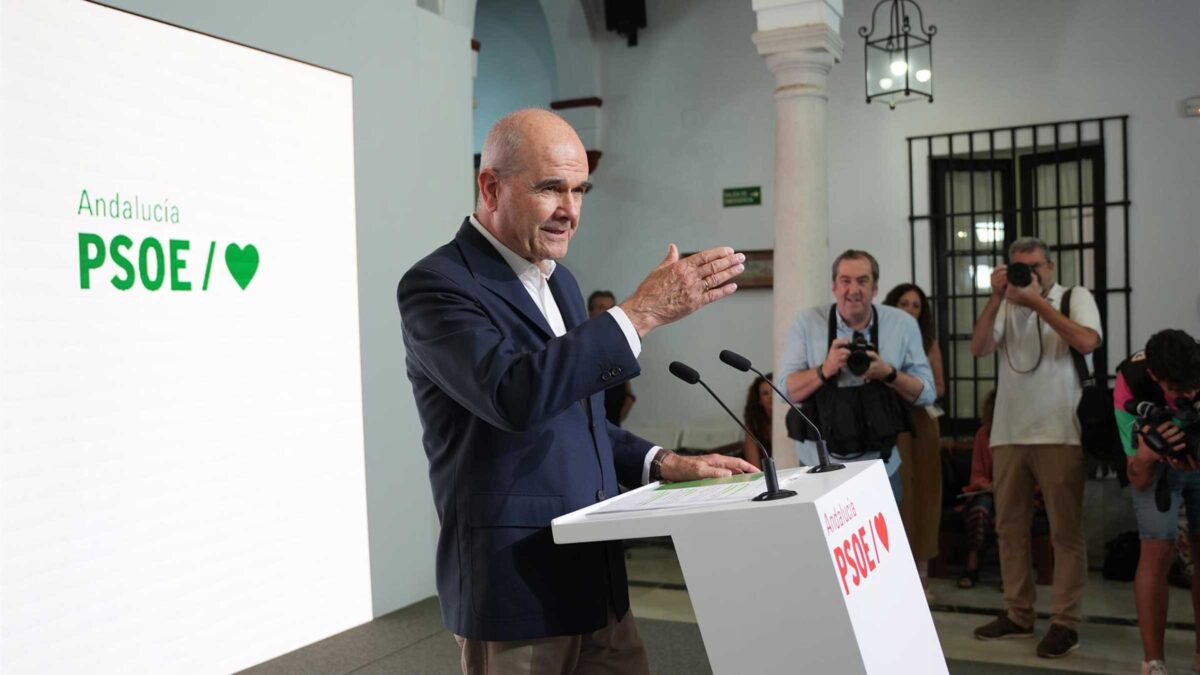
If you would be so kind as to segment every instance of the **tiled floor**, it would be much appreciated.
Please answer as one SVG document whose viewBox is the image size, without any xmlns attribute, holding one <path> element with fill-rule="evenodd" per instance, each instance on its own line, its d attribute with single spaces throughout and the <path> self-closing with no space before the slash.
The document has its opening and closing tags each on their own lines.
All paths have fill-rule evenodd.
<svg viewBox="0 0 1200 675">
<path fill-rule="evenodd" d="M 971 631 L 1002 606 L 994 572 L 969 592 L 957 588 L 953 579 L 934 579 L 934 620 L 952 675 L 1059 675 L 1066 673 L 1138 674 L 1142 651 L 1136 626 L 1128 624 L 1135 617 L 1131 584 L 1105 581 L 1096 573 L 1090 578 L 1085 609 L 1088 619 L 1080 629 L 1082 648 L 1062 659 L 1050 660 L 1035 657 L 1036 639 L 981 642 L 974 639 Z M 436 599 L 434 597 L 250 669 L 252 675 L 344 675 L 389 674 L 452 675 L 459 672 L 457 644 L 441 625 Z M 629 548 L 630 598 L 656 672 L 670 674 L 685 672 L 695 675 L 711 672 L 680 568 L 667 539 Z M 1167 656 L 1176 674 L 1188 672 L 1194 646 L 1190 593 L 1172 588 L 1169 619 L 1178 626 L 1166 633 Z M 1039 587 L 1038 610 L 1045 613 L 1049 605 L 1049 587 Z M 1043 619 L 1038 627 L 1043 631 L 1048 624 Z"/>
<path fill-rule="evenodd" d="M 1139 634 L 1136 625 L 1123 625 L 1136 619 L 1131 584 L 1107 581 L 1096 572 L 1090 577 L 1084 609 L 1089 621 L 1080 627 L 1081 649 L 1062 659 L 1050 660 L 1035 657 L 1036 639 L 981 643 L 973 638 L 972 629 L 991 619 L 989 612 L 1003 607 L 997 578 L 985 576 L 978 587 L 967 591 L 957 588 L 954 579 L 933 579 L 934 619 L 946 657 L 951 660 L 1072 672 L 1125 674 L 1138 672 L 1142 654 Z M 672 550 L 664 545 L 632 548 L 627 563 L 631 584 L 631 599 L 636 616 L 664 620 L 694 622 L 695 616 L 683 585 L 683 577 Z M 1194 630 L 1178 628 L 1166 631 L 1167 663 L 1177 664 L 1175 672 L 1188 672 L 1195 644 Z M 1188 625 L 1193 623 L 1190 592 L 1171 588 L 1168 621 Z M 1036 607 L 1039 613 L 1049 612 L 1051 587 L 1039 586 Z M 1040 620 L 1038 636 L 1049 625 L 1045 620 Z"/>
<path fill-rule="evenodd" d="M 459 650 L 452 636 L 441 627 L 436 598 L 430 598 L 360 626 L 284 655 L 245 671 L 241 675 L 455 675 L 462 673 L 459 663 Z M 646 645 L 652 672 L 661 675 L 712 675 L 698 627 L 694 623 L 646 619 L 639 620 L 639 631 Z M 1053 671 L 1037 668 L 1014 668 L 1008 665 L 950 660 L 948 664 L 950 675 L 1061 675 L 1061 671 Z"/>
</svg>

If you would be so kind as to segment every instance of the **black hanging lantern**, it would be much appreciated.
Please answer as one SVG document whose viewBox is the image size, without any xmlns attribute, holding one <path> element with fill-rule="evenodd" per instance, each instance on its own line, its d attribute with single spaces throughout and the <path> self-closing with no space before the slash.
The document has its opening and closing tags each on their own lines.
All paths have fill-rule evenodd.
<svg viewBox="0 0 1200 675">
<path fill-rule="evenodd" d="M 865 39 L 864 49 L 866 81 L 866 101 L 886 103 L 893 110 L 897 104 L 923 100 L 933 101 L 933 68 L 931 40 L 938 30 L 934 24 L 925 29 L 921 8 L 912 0 L 880 0 L 873 10 L 871 27 L 861 26 L 858 34 Z M 873 39 L 880 9 L 888 4 L 888 35 Z M 913 32 L 910 22 L 910 10 L 915 10 L 919 33 Z"/>
</svg>

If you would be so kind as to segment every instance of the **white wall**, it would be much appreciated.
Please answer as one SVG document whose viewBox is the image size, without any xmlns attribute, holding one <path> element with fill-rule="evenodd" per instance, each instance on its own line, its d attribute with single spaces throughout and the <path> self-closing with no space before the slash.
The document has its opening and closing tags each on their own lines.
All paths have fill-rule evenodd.
<svg viewBox="0 0 1200 675">
<path fill-rule="evenodd" d="M 604 71 L 604 155 L 592 180 L 597 188 L 589 193 L 568 262 L 579 278 L 585 294 L 596 288 L 608 288 L 624 299 L 663 257 L 670 241 L 689 252 L 726 244 L 742 250 L 773 248 L 772 200 L 773 154 L 773 79 L 750 39 L 756 21 L 749 2 L 662 0 L 647 4 L 647 29 L 639 32 L 639 46 L 630 49 L 622 38 L 609 34 L 600 45 Z M 740 290 L 732 296 L 648 337 L 640 360 L 643 374 L 631 383 L 638 398 L 626 426 L 633 428 L 664 423 L 721 427 L 734 425 L 699 387 L 690 388 L 667 373 L 671 360 L 682 360 L 695 368 L 739 415 L 752 379 L 717 361 L 717 354 L 726 347 L 744 354 L 763 370 L 773 369 L 770 290 Z M 722 187 L 763 186 L 762 206 L 721 207 Z"/>
<path fill-rule="evenodd" d="M 525 107 L 545 107 L 557 97 L 557 65 L 547 21 L 538 0 L 479 0 L 476 10 L 474 37 L 480 42 L 477 77 L 475 84 L 474 152 L 481 152 L 483 141 L 492 125 L 506 113 Z"/>
<path fill-rule="evenodd" d="M 1195 262 L 1200 255 L 1200 120 L 1180 117 L 1180 100 L 1200 93 L 1195 64 L 1200 63 L 1200 6 L 1189 0 L 1169 0 L 1148 5 L 1117 0 L 1014 0 L 1006 3 L 922 1 L 927 20 L 940 28 L 934 43 L 937 102 L 902 106 L 895 111 L 863 102 L 862 40 L 857 35 L 875 1 L 847 0 L 842 32 L 846 45 L 845 59 L 832 70 L 828 116 L 830 251 L 866 247 L 880 258 L 884 290 L 909 276 L 907 136 L 1128 113 L 1135 346 L 1160 327 L 1176 326 L 1200 336 L 1200 285 Z M 773 186 L 774 81 L 751 41 L 755 21 L 749 3 L 724 0 L 654 0 L 648 4 L 648 27 L 635 49 L 611 37 L 603 44 L 605 151 L 570 259 L 585 289 L 604 285 L 625 296 L 659 259 L 668 239 L 690 249 L 725 243 L 740 248 L 769 248 L 773 242 L 770 207 L 720 208 L 720 188 L 762 184 L 768 206 Z M 766 291 L 745 291 L 649 338 L 642 361 L 644 374 L 632 383 L 639 397 L 631 415 L 631 425 L 669 421 L 722 425 L 720 410 L 670 377 L 665 364 L 676 358 L 690 362 L 740 407 L 747 380 L 717 362 L 715 355 L 723 347 L 741 348 L 757 364 L 771 362 L 770 299 Z"/>
<path fill-rule="evenodd" d="M 1130 115 L 1128 131 L 1133 317 L 1133 345 L 1138 348 L 1157 328 L 1178 327 L 1200 336 L 1200 276 L 1194 264 L 1200 254 L 1200 194 L 1196 189 L 1200 168 L 1200 120 L 1180 116 L 1181 100 L 1200 92 L 1195 64 L 1200 63 L 1200 46 L 1193 37 L 1200 28 L 1200 5 L 1189 0 L 1136 3 L 1108 0 L 975 2 L 923 1 L 926 18 L 940 29 L 934 40 L 936 103 L 903 105 L 893 111 L 863 102 L 862 43 L 856 28 L 869 22 L 870 2 L 850 0 L 841 27 L 847 46 L 844 61 L 833 69 L 829 143 L 831 251 L 866 243 L 879 254 L 888 287 L 908 273 L 907 136 L 1123 114 Z M 1119 155 L 1120 149 L 1110 144 L 1106 153 Z M 1122 246 L 1110 239 L 1110 250 Z"/>
<path fill-rule="evenodd" d="M 436 522 L 411 389 L 405 375 L 401 328 L 394 293 L 399 277 L 414 261 L 451 238 L 471 204 L 471 80 L 469 41 L 473 2 L 447 2 L 448 20 L 416 7 L 415 1 L 361 0 L 353 4 L 306 0 L 283 3 L 249 3 L 227 0 L 197 3 L 186 0 L 122 0 L 114 4 L 131 11 L 347 73 L 354 77 L 356 186 L 367 486 L 374 610 L 377 616 L 435 593 L 433 563 Z"/>
</svg>

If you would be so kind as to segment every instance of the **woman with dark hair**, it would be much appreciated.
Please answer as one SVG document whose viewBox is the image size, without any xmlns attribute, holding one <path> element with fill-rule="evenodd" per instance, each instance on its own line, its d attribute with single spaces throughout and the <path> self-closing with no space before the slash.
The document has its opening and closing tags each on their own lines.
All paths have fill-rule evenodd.
<svg viewBox="0 0 1200 675">
<path fill-rule="evenodd" d="M 769 456 L 772 456 L 771 433 L 773 393 L 769 381 L 773 374 L 768 373 L 765 378 L 759 377 L 752 383 L 747 394 L 744 412 L 744 422 L 752 434 L 761 440 Z M 746 437 L 743 442 L 743 454 L 746 461 L 761 469 L 763 463 L 759 448 L 751 438 Z"/>
<path fill-rule="evenodd" d="M 914 434 L 902 433 L 897 440 L 901 461 L 899 472 L 904 498 L 900 504 L 900 513 L 927 596 L 931 598 L 928 588 L 928 562 L 937 557 L 942 498 L 942 480 L 939 424 L 937 418 L 943 413 L 935 406 L 914 408 Z M 916 319 L 935 381 L 936 394 L 939 398 L 945 393 L 941 352 L 937 342 L 931 307 L 923 290 L 915 284 L 905 283 L 897 286 L 888 293 L 883 304 L 904 310 Z"/>
</svg>

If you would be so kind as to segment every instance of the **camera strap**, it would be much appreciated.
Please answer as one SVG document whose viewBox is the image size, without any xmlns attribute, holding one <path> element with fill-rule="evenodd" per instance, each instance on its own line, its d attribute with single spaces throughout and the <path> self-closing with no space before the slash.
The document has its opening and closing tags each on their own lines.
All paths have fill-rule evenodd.
<svg viewBox="0 0 1200 675">
<path fill-rule="evenodd" d="M 1083 355 L 1078 351 L 1073 348 L 1069 348 L 1076 371 L 1083 389 L 1096 385 L 1096 378 L 1089 368 Z M 1060 312 L 1068 319 L 1070 319 L 1070 301 L 1074 286 L 1066 290 L 1060 302 Z"/>
<path fill-rule="evenodd" d="M 835 302 L 830 308 L 828 318 L 828 349 L 831 349 L 834 341 L 837 337 L 837 324 L 838 320 L 837 307 Z M 869 330 L 870 334 L 869 341 L 879 350 L 879 318 L 875 306 L 871 304 L 872 320 Z"/>
<path fill-rule="evenodd" d="M 1012 358 L 1011 350 L 1006 347 L 1004 351 L 1006 361 L 1010 369 L 1017 374 L 1028 374 L 1036 371 L 1043 359 L 1045 351 L 1044 346 L 1044 338 L 1042 334 L 1042 321 L 1040 316 L 1036 316 L 1036 330 L 1038 341 L 1038 356 L 1033 367 L 1026 370 L 1018 369 L 1014 364 Z M 1012 315 L 1009 309 L 1010 305 L 1006 302 L 1003 308 L 1005 315 L 1005 324 L 1006 328 L 1002 343 L 1007 344 L 1010 331 L 1008 327 L 1012 320 Z"/>
<path fill-rule="evenodd" d="M 858 459 L 868 452 L 878 451 L 885 462 L 889 459 L 899 433 L 914 430 L 911 409 L 896 393 L 880 382 L 866 382 L 860 386 L 840 388 L 832 381 L 802 403 L 820 427 L 828 442 L 831 455 L 840 460 L 850 461 Z M 807 427 L 789 413 L 788 420 L 789 437 L 799 440 L 816 440 L 808 435 Z M 837 308 L 835 304 L 830 306 L 828 318 L 828 339 L 830 348 L 837 337 L 838 323 Z M 879 346 L 879 312 L 872 303 L 872 322 L 868 330 L 869 340 L 878 350 Z"/>
</svg>

